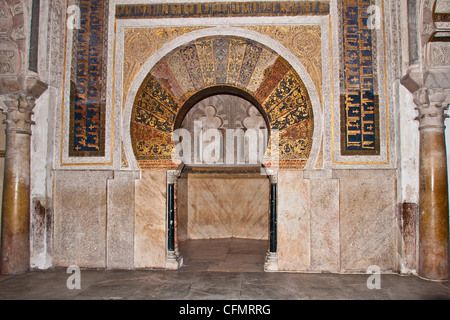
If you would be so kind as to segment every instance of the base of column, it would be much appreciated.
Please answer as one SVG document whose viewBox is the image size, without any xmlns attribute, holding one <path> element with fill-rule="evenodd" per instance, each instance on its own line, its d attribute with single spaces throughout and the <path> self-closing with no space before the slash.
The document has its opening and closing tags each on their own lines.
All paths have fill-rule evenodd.
<svg viewBox="0 0 450 320">
<path fill-rule="evenodd" d="M 178 251 L 168 251 L 166 258 L 165 265 L 165 269 L 170 270 L 178 270 L 183 264 L 183 258 L 179 253 Z"/>
<path fill-rule="evenodd" d="M 10 275 L 21 274 L 26 273 L 30 271 L 30 258 L 29 235 L 13 235 L 7 236 L 4 235 L 2 238 L 2 243 L 1 264 L 0 273 L 6 275 Z"/>
<path fill-rule="evenodd" d="M 443 268 L 448 270 L 440 270 L 432 272 L 427 272 L 423 270 L 419 270 L 418 275 L 419 278 L 430 281 L 443 282 L 449 281 L 450 279 L 450 269 L 447 263 L 447 265 Z"/>
<path fill-rule="evenodd" d="M 277 272 L 278 270 L 278 254 L 273 252 L 267 252 L 265 260 L 264 269 L 264 271 L 269 272 Z"/>
</svg>

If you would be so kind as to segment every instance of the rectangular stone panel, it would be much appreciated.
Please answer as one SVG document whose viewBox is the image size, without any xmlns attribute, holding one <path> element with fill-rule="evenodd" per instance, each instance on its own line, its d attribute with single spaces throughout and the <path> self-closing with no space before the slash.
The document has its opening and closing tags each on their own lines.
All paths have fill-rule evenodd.
<svg viewBox="0 0 450 320">
<path fill-rule="evenodd" d="M 135 218 L 134 241 L 134 264 L 135 268 L 162 268 L 165 266 L 166 246 L 166 233 L 167 229 L 166 224 L 166 195 L 167 191 L 166 178 L 166 171 L 142 171 L 141 179 L 135 181 Z"/>
<path fill-rule="evenodd" d="M 108 172 L 84 172 L 80 174 L 76 172 L 56 172 L 54 180 L 54 235 L 53 262 L 55 267 L 65 267 L 72 265 L 89 268 L 106 268 L 106 206 L 107 202 L 106 195 Z"/>
<path fill-rule="evenodd" d="M 303 172 L 299 171 L 278 171 L 278 222 L 277 226 L 278 230 L 277 234 L 278 240 L 278 267 L 280 271 L 306 271 L 310 270 L 310 223 L 311 207 L 310 180 L 303 180 Z"/>
<path fill-rule="evenodd" d="M 135 200 L 134 193 L 135 182 L 132 174 L 127 177 L 116 178 L 112 180 L 108 180 L 108 202 L 107 225 L 107 269 L 133 269 L 134 267 L 134 203 Z"/>
<path fill-rule="evenodd" d="M 188 239 L 187 227 L 188 219 L 188 182 L 186 177 L 179 177 L 176 192 L 176 213 L 177 217 L 176 219 L 177 235 L 178 241 L 183 241 Z"/>
<path fill-rule="evenodd" d="M 269 182 L 266 176 L 260 175 L 207 174 L 189 175 L 187 186 L 188 190 L 187 204 L 187 217 L 178 221 L 187 224 L 187 238 L 192 239 L 236 238 L 259 239 L 268 239 L 269 199 Z M 180 193 L 184 192 L 178 188 Z"/>
<path fill-rule="evenodd" d="M 311 270 L 318 271 L 339 271 L 340 266 L 339 237 L 339 180 L 319 179 L 317 180 L 311 180 Z"/>
<path fill-rule="evenodd" d="M 396 179 L 379 178 L 381 179 L 340 179 L 340 215 L 341 271 L 345 272 L 352 271 L 366 272 L 367 268 L 372 265 L 376 265 L 384 271 L 397 269 L 396 262 L 396 236 L 397 232 L 396 213 Z"/>
</svg>

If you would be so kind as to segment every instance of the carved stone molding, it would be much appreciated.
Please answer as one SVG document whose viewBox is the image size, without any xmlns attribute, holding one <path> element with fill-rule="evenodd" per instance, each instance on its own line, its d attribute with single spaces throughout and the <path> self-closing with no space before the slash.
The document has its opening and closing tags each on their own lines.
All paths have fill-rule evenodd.
<svg viewBox="0 0 450 320">
<path fill-rule="evenodd" d="M 432 89 L 422 88 L 414 93 L 414 101 L 417 106 L 415 109 L 418 110 L 419 114 L 415 119 L 419 121 L 419 129 L 430 128 L 445 128 L 444 120 L 450 116 L 445 113 L 449 106 L 444 104 L 444 102 L 446 99 L 446 95 L 444 89 Z"/>
<path fill-rule="evenodd" d="M 435 28 L 433 20 L 433 8 L 435 1 L 436 0 L 423 0 L 421 4 L 421 20 L 420 35 L 422 43 L 422 44 L 426 44 L 429 40 L 432 35 L 435 31 Z"/>
<path fill-rule="evenodd" d="M 431 67 L 446 67 L 450 66 L 450 42 L 432 42 L 430 44 L 428 64 Z"/>
<path fill-rule="evenodd" d="M 264 271 L 269 272 L 277 272 L 278 270 L 278 253 L 268 252 L 267 253 L 265 258 Z"/>
<path fill-rule="evenodd" d="M 173 251 L 168 251 L 167 254 L 166 258 L 165 267 L 168 270 L 178 270 L 183 264 L 183 258 L 177 250 Z"/>
<path fill-rule="evenodd" d="M 435 24 L 436 29 L 441 30 L 446 30 L 450 29 L 450 2 L 447 0 L 437 0 L 435 6 L 435 8 L 433 14 L 434 26 Z"/>
</svg>

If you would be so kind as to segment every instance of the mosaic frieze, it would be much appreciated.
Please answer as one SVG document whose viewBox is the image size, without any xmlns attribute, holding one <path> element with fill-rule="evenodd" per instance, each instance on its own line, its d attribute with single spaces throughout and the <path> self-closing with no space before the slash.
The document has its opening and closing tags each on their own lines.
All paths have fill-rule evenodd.
<svg viewBox="0 0 450 320">
<path fill-rule="evenodd" d="M 73 157 L 88 156 L 104 156 L 105 150 L 105 109 L 106 105 L 104 95 L 105 87 L 103 81 L 105 72 L 104 35 L 104 24 L 106 11 L 105 9 L 108 5 L 108 1 L 95 1 L 79 0 L 80 16 L 80 27 L 75 34 L 76 40 L 76 55 L 74 56 L 72 78 L 71 85 L 69 151 L 69 156 Z"/>
<path fill-rule="evenodd" d="M 264 72 L 264 76 L 261 82 L 265 84 L 264 87 L 260 85 L 256 91 L 255 96 L 260 103 L 264 102 L 271 93 L 273 89 L 277 86 L 287 73 L 290 69 L 289 65 L 285 60 L 280 57 L 278 57 L 275 61 L 273 65 L 268 67 Z"/>
<path fill-rule="evenodd" d="M 133 138 L 135 142 L 133 145 L 134 153 L 139 160 L 160 160 L 169 159 L 172 151 L 173 145 L 171 141 L 172 136 L 171 132 L 165 132 L 158 127 L 156 121 L 153 127 L 150 125 L 132 122 L 133 132 Z"/>
<path fill-rule="evenodd" d="M 226 79 L 228 70 L 228 61 L 230 44 L 229 39 L 214 39 L 213 42 L 213 52 L 215 69 L 216 79 L 216 84 L 222 84 L 226 83 Z"/>
<path fill-rule="evenodd" d="M 248 83 L 249 83 L 252 76 L 260 55 L 262 51 L 261 47 L 249 43 L 246 47 L 242 64 L 240 69 L 239 76 L 238 85 L 243 87 L 247 87 Z"/>
<path fill-rule="evenodd" d="M 380 155 L 379 126 L 379 111 L 378 94 L 375 89 L 374 42 L 372 31 L 367 25 L 368 13 L 368 8 L 371 4 L 371 0 L 344 0 L 341 4 L 343 47 L 343 53 L 342 87 L 343 92 L 341 96 L 341 155 Z"/>
<path fill-rule="evenodd" d="M 303 165 L 311 149 L 314 123 L 311 102 L 305 86 L 290 64 L 274 52 L 260 44 L 243 38 L 224 36 L 199 39 L 175 50 L 166 56 L 152 69 L 140 88 L 135 100 L 132 116 L 131 134 L 133 147 L 138 162 L 146 167 L 150 166 L 149 161 L 170 159 L 173 145 L 167 134 L 173 131 L 174 117 L 189 97 L 205 88 L 224 85 L 237 88 L 254 96 L 266 112 L 271 128 L 280 130 L 280 160 L 291 160 L 289 166 L 295 167 L 292 162 L 296 160 Z M 170 68 L 173 61 L 177 61 L 177 69 Z M 156 146 L 159 138 L 161 146 Z"/>
<path fill-rule="evenodd" d="M 279 108 L 276 108 L 294 89 L 300 86 L 300 82 L 297 78 L 295 72 L 292 70 L 288 72 L 278 84 L 267 99 L 265 101 L 263 105 L 269 115 L 273 113 L 275 119 L 281 116 Z"/>
<path fill-rule="evenodd" d="M 179 18 L 212 17 L 238 17 L 261 16 L 278 16 L 325 15 L 329 14 L 330 8 L 329 1 L 253 1 L 251 2 L 224 2 L 186 3 L 138 4 L 125 4 L 116 6 L 116 18 L 118 19 Z"/>
</svg>

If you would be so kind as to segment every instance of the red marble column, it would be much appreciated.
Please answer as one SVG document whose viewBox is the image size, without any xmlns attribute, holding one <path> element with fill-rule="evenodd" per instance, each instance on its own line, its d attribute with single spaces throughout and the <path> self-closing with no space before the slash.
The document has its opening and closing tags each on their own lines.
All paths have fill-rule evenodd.
<svg viewBox="0 0 450 320">
<path fill-rule="evenodd" d="M 419 120 L 420 140 L 420 166 L 419 170 L 420 178 L 419 213 L 419 276 L 432 280 L 444 280 L 450 278 L 449 269 L 449 217 L 448 194 L 447 167 L 445 135 L 445 128 L 444 121 L 447 116 L 444 112 L 448 107 L 443 105 L 445 97 L 443 89 L 423 89 L 416 91 L 414 100 L 420 115 L 415 119 Z"/>
<path fill-rule="evenodd" d="M 1 274 L 14 274 L 28 272 L 30 264 L 30 156 L 31 117 L 34 106 L 34 99 L 21 94 L 7 99 L 4 102 L 7 108 L 6 113 L 6 145 L 3 200 L 2 213 L 1 264 Z"/>
</svg>

